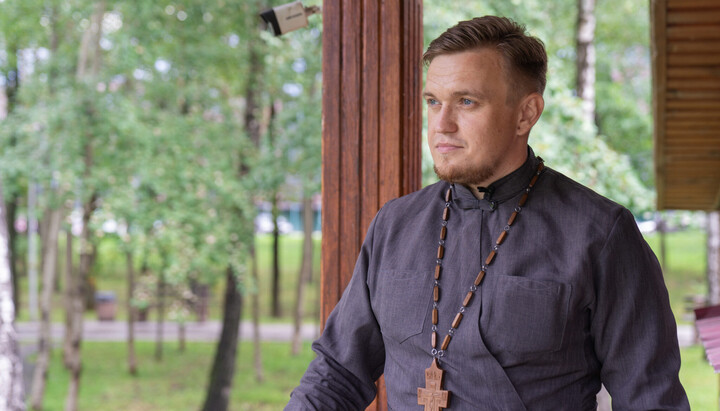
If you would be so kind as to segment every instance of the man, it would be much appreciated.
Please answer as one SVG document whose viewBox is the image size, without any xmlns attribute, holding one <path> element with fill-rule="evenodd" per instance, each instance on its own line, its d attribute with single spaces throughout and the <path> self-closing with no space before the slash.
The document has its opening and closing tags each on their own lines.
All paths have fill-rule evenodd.
<svg viewBox="0 0 720 411">
<path fill-rule="evenodd" d="M 509 19 L 488 16 L 459 23 L 431 43 L 423 58 L 428 67 L 424 94 L 428 108 L 428 142 L 440 181 L 417 192 L 388 202 L 378 213 L 367 232 L 351 281 L 313 348 L 317 354 L 285 408 L 291 410 L 331 410 L 364 409 L 375 397 L 374 381 L 384 372 L 389 409 L 518 410 L 596 410 L 596 394 L 604 382 L 616 410 L 689 410 L 687 398 L 677 376 L 680 363 L 676 328 L 659 264 L 638 231 L 631 212 L 545 166 L 528 145 L 528 134 L 542 113 L 547 59 L 543 44 Z"/>
</svg>

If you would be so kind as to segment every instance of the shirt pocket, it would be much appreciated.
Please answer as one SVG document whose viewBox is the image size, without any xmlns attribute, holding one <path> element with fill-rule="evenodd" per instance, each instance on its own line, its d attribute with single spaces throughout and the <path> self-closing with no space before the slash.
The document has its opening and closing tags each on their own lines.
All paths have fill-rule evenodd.
<svg viewBox="0 0 720 411">
<path fill-rule="evenodd" d="M 511 276 L 498 276 L 494 294 L 484 298 L 489 298 L 490 305 L 488 325 L 485 331 L 486 341 L 493 352 L 507 352 L 517 354 L 532 354 L 552 352 L 561 348 L 568 316 L 571 285 L 547 280 L 540 280 Z"/>
<path fill-rule="evenodd" d="M 387 270 L 379 272 L 377 284 L 371 298 L 373 310 L 380 326 L 383 336 L 402 344 L 409 338 L 422 332 L 429 315 L 432 301 L 432 290 L 430 281 L 431 273 L 425 273 L 418 271 Z"/>
</svg>

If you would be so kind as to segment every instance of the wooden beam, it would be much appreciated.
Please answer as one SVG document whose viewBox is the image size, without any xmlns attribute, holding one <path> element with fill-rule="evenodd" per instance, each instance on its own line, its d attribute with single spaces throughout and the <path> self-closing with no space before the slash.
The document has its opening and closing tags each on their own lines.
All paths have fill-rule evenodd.
<svg viewBox="0 0 720 411">
<path fill-rule="evenodd" d="M 361 243 L 374 214 L 386 201 L 419 189 L 421 185 L 421 148 L 422 117 L 421 108 L 422 0 L 335 0 L 323 2 L 323 116 L 322 157 L 322 250 L 321 321 L 323 325 L 336 304 L 352 274 Z M 380 380 L 378 400 L 370 407 L 375 410 L 386 410 L 383 384 Z"/>
</svg>

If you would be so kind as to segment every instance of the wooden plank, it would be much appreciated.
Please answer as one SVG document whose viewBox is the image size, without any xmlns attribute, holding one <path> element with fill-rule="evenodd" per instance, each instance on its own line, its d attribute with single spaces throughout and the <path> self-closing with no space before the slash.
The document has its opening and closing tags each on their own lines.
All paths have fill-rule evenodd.
<svg viewBox="0 0 720 411">
<path fill-rule="evenodd" d="M 710 81 L 703 79 L 668 79 L 667 84 L 668 90 L 713 90 L 720 89 L 720 79 L 714 81 Z"/>
<path fill-rule="evenodd" d="M 420 62 L 423 51 L 423 0 L 403 0 L 403 9 L 404 27 L 410 28 L 410 35 L 403 36 L 402 55 L 403 101 L 402 99 L 404 125 L 402 159 L 403 163 L 402 192 L 407 193 L 417 190 L 422 186 L 422 146 L 423 142 L 422 123 L 422 112 L 423 108 L 422 89 L 423 75 Z"/>
<path fill-rule="evenodd" d="M 686 9 L 690 10 L 705 9 L 716 9 L 718 6 L 718 0 L 667 0 L 667 8 L 670 10 L 681 10 Z"/>
<path fill-rule="evenodd" d="M 362 55 L 362 19 L 360 3 L 352 0 L 342 0 L 342 28 L 344 32 L 342 40 L 342 69 L 343 76 L 341 96 L 342 123 L 341 128 L 341 161 L 342 167 L 339 171 L 341 178 L 341 195 L 340 199 L 341 215 L 341 228 L 339 241 L 341 250 L 339 288 L 336 292 L 338 300 L 352 273 L 363 233 L 361 229 L 359 208 L 360 200 L 361 134 L 361 105 L 366 96 L 362 96 L 361 79 Z"/>
<path fill-rule="evenodd" d="M 667 21 L 669 25 L 678 24 L 697 24 L 720 23 L 720 8 L 694 9 L 676 10 L 667 13 Z"/>
<path fill-rule="evenodd" d="M 672 54 L 668 54 L 667 61 L 669 67 L 680 67 L 703 66 L 710 66 L 714 67 L 720 64 L 720 54 L 701 53 L 699 54 L 680 54 L 674 53 Z M 719 26 L 717 30 L 720 30 Z"/>
<path fill-rule="evenodd" d="M 380 56 L 382 68 L 381 85 L 381 90 L 391 90 L 395 92 L 382 92 L 380 98 L 380 108 L 382 113 L 396 121 L 383 121 L 380 125 L 381 136 L 399 136 L 402 123 L 401 116 L 402 87 L 401 74 L 402 67 L 401 48 L 402 43 L 401 2 L 394 1 L 392 2 L 382 2 L 382 11 L 380 23 L 384 36 L 380 45 Z M 400 195 L 400 180 L 402 176 L 400 172 L 402 154 L 400 145 L 402 140 L 396 138 L 384 140 L 382 150 L 385 155 L 380 160 L 378 173 L 379 181 L 379 193 L 382 203 Z"/>
<path fill-rule="evenodd" d="M 362 191 L 361 201 L 360 220 L 361 232 L 365 232 L 380 206 L 379 189 L 377 182 L 378 174 L 381 136 L 380 127 L 382 115 L 378 98 L 381 92 L 380 83 L 381 72 L 379 43 L 381 30 L 379 24 L 381 12 L 378 2 L 374 0 L 366 0 L 362 2 L 363 8 L 363 62 L 362 66 L 363 74 L 363 93 L 365 97 L 362 102 L 363 111 L 362 118 L 364 123 L 362 141 L 363 158 L 361 187 Z"/>
<path fill-rule="evenodd" d="M 667 111 L 676 110 L 720 110 L 720 100 L 716 101 L 710 100 L 683 100 L 669 99 L 666 103 Z"/>
<path fill-rule="evenodd" d="M 709 25 L 691 26 L 671 26 L 667 28 L 667 39 L 671 40 L 695 40 L 720 39 L 720 24 L 707 24 Z"/>
<path fill-rule="evenodd" d="M 666 114 L 666 119 L 681 120 L 698 120 L 712 122 L 716 122 L 720 119 L 717 112 L 714 112 L 710 110 L 702 110 L 696 109 L 698 110 L 687 111 L 689 110 L 668 110 Z"/>
<path fill-rule="evenodd" d="M 693 129 L 698 128 L 702 129 L 713 128 L 717 129 L 720 125 L 720 119 L 710 121 L 688 120 L 684 120 L 668 119 L 666 122 L 666 126 L 668 130 L 673 129 Z"/>
<path fill-rule="evenodd" d="M 720 51 L 720 41 L 708 40 L 706 41 L 673 41 L 668 43 L 667 50 L 669 54 L 680 53 L 711 53 Z"/>
<path fill-rule="evenodd" d="M 698 100 L 716 100 L 720 99 L 720 91 L 716 91 L 712 90 L 708 91 L 694 91 L 672 90 L 666 90 L 667 98 L 679 99 Z"/>
<path fill-rule="evenodd" d="M 720 77 L 720 67 L 716 66 L 705 67 L 701 66 L 687 67 L 678 66 L 667 69 L 667 79 L 692 78 L 698 79 L 701 78 L 710 81 L 717 81 Z"/>
<path fill-rule="evenodd" d="M 340 185 L 339 172 L 341 165 L 339 153 L 341 152 L 340 140 L 341 136 L 340 128 L 341 120 L 340 109 L 341 73 L 341 42 L 343 31 L 340 22 L 341 8 L 339 2 L 324 2 L 322 11 L 324 24 L 322 37 L 323 45 L 322 69 L 323 73 L 322 118 L 322 211 L 321 215 L 322 237 L 321 245 L 322 249 L 321 268 L 322 277 L 320 298 L 321 312 L 321 326 L 325 324 L 327 317 L 337 301 L 337 292 L 339 288 L 340 258 L 341 252 L 338 242 L 340 235 Z"/>
</svg>

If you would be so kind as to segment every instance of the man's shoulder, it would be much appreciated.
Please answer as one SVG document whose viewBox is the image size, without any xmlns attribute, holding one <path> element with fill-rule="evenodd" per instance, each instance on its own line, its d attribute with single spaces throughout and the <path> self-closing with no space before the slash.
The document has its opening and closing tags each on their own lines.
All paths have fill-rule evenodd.
<svg viewBox="0 0 720 411">
<path fill-rule="evenodd" d="M 600 194 L 591 188 L 577 181 L 554 169 L 547 167 L 544 179 L 546 183 L 545 187 L 552 198 L 570 207 L 578 210 L 589 216 L 597 217 L 604 215 L 613 220 L 620 214 L 625 212 L 629 212 L 624 206 Z"/>
<path fill-rule="evenodd" d="M 431 184 L 411 193 L 395 198 L 387 202 L 383 207 L 392 210 L 412 208 L 425 208 L 428 202 L 437 201 L 444 201 L 445 192 L 449 186 L 448 182 L 439 181 L 438 182 Z"/>
</svg>

